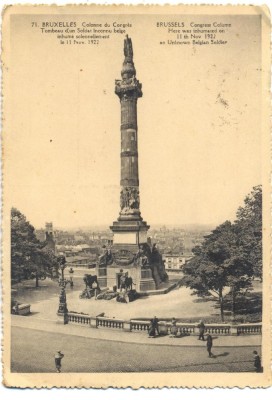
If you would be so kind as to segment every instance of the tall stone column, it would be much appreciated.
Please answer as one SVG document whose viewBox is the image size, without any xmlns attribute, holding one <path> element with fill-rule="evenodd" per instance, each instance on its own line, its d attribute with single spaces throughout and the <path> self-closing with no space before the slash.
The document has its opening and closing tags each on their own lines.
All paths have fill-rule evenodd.
<svg viewBox="0 0 272 400">
<path fill-rule="evenodd" d="M 124 233 L 127 232 L 128 243 L 135 244 L 146 243 L 147 239 L 147 231 L 149 227 L 141 217 L 140 208 L 139 178 L 138 167 L 138 137 L 137 114 L 137 102 L 138 98 L 142 97 L 142 85 L 136 78 L 136 71 L 133 60 L 133 50 L 131 40 L 127 35 L 124 41 L 124 60 L 121 72 L 122 80 L 115 80 L 115 94 L 120 98 L 121 114 L 121 163 L 120 196 L 120 211 L 118 219 L 111 228 L 114 233 L 114 243 L 118 243 L 118 240 L 125 244 L 125 238 Z M 117 233 L 122 233 L 122 236 Z M 134 232 L 134 237 L 131 233 Z"/>
<path fill-rule="evenodd" d="M 137 115 L 137 99 L 142 96 L 142 85 L 136 78 L 136 71 L 134 65 L 132 43 L 130 38 L 127 35 L 124 42 L 124 60 L 121 74 L 122 80 L 115 80 L 115 93 L 120 98 L 121 114 L 121 149 L 120 210 L 118 219 L 110 227 L 113 233 L 113 244 L 111 248 L 107 250 L 107 255 L 101 258 L 97 269 L 98 281 L 101 286 L 106 286 L 111 287 L 116 286 L 120 289 L 120 283 L 121 277 L 126 277 L 132 280 L 132 284 L 133 288 L 140 292 L 156 289 L 150 266 L 147 260 L 147 256 L 151 251 L 147 243 L 147 232 L 149 228 L 146 222 L 142 219 L 140 211 L 139 177 L 138 168 L 138 138 Z"/>
<path fill-rule="evenodd" d="M 142 220 L 140 213 L 139 179 L 138 170 L 138 138 L 137 133 L 138 129 L 137 124 L 137 99 L 142 96 L 142 85 L 136 78 L 136 72 L 133 60 L 133 52 L 131 40 L 128 36 L 125 38 L 124 51 L 125 58 L 123 63 L 123 67 L 121 72 L 122 80 L 116 80 L 115 91 L 120 100 L 121 108 L 121 179 L 120 183 L 121 187 L 120 200 L 120 215 L 119 220 L 133 220 L 137 221 Z"/>
</svg>

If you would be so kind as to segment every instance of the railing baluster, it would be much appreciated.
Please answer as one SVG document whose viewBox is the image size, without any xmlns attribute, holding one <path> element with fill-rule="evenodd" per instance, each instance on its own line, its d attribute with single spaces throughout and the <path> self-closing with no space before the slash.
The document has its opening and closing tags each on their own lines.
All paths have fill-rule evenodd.
<svg viewBox="0 0 272 400">
<path fill-rule="evenodd" d="M 238 335 L 254 335 L 262 333 L 262 323 L 251 323 L 249 324 L 240 324 L 234 325 Z M 228 325 L 224 324 L 207 324 L 205 327 L 205 334 L 228 335 L 231 333 L 231 324 Z M 114 329 L 124 329 L 124 321 L 103 317 L 97 317 L 97 327 L 102 327 Z M 86 325 L 90 325 L 91 321 L 91 317 L 86 314 L 79 314 L 70 312 L 68 315 L 68 322 Z M 179 334 L 193 334 L 198 335 L 198 329 L 197 324 L 192 323 L 188 323 L 178 322 L 177 326 Z M 148 330 L 150 325 L 149 321 L 143 320 L 135 320 L 130 322 L 131 330 L 144 332 Z M 171 323 L 168 321 L 162 322 L 162 328 L 167 334 L 171 334 Z"/>
</svg>

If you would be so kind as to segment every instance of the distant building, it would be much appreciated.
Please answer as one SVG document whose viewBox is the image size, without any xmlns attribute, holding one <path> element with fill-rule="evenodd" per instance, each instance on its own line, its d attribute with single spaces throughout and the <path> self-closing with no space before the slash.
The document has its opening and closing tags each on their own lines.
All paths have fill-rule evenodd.
<svg viewBox="0 0 272 400">
<path fill-rule="evenodd" d="M 96 255 L 92 254 L 87 257 L 81 256 L 66 256 L 66 263 L 67 267 L 87 267 L 87 268 L 96 266 Z"/>
<path fill-rule="evenodd" d="M 192 256 L 191 254 L 185 254 L 187 255 L 181 254 L 170 254 L 165 253 L 167 254 L 163 254 L 163 260 L 165 263 L 165 267 L 166 271 L 173 270 L 182 270 L 182 269 L 185 264 Z"/>
<path fill-rule="evenodd" d="M 66 245 L 60 244 L 62 245 L 56 245 L 56 247 L 58 254 L 68 256 L 73 256 L 77 255 L 88 256 L 94 254 L 94 255 L 98 255 L 100 251 L 100 250 L 99 246 L 90 245 L 86 244 L 72 245 Z"/>
<path fill-rule="evenodd" d="M 84 236 L 77 234 L 75 236 L 74 234 L 74 239 L 76 242 L 80 242 L 84 241 Z"/>
<path fill-rule="evenodd" d="M 81 244 L 77 246 L 80 250 L 80 253 L 93 254 L 97 254 L 98 256 L 99 252 L 99 246 L 90 245 L 86 244 Z"/>
</svg>

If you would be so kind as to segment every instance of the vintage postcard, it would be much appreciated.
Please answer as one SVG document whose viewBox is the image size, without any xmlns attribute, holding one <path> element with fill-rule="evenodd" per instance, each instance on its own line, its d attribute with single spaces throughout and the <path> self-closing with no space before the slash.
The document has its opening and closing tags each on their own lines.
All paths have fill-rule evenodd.
<svg viewBox="0 0 272 400">
<path fill-rule="evenodd" d="M 270 144 L 269 121 L 270 91 L 270 15 L 267 6 L 71 6 L 18 6 L 6 6 L 3 13 L 2 71 L 3 77 L 3 236 L 4 385 L 11 387 L 159 388 L 164 387 L 266 387 L 271 385 L 270 208 Z"/>
</svg>

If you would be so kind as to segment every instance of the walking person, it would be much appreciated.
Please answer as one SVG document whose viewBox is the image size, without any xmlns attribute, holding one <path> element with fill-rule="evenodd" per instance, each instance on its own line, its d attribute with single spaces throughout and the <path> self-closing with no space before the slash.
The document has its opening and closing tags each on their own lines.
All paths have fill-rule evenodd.
<svg viewBox="0 0 272 400">
<path fill-rule="evenodd" d="M 254 357 L 254 367 L 256 372 L 258 373 L 262 372 L 261 360 L 260 356 L 259 356 L 257 351 L 253 351 Z"/>
<path fill-rule="evenodd" d="M 211 358 L 213 354 L 212 355 L 211 348 L 212 350 L 213 341 L 212 337 L 209 333 L 207 336 L 207 350 L 210 358 Z"/>
<path fill-rule="evenodd" d="M 198 326 L 199 330 L 199 336 L 198 340 L 203 340 L 204 342 L 205 338 L 204 337 L 205 327 L 204 323 L 201 319 L 200 322 Z"/>
<path fill-rule="evenodd" d="M 62 354 L 61 351 L 57 351 L 57 352 L 54 357 L 55 359 L 55 364 L 57 372 L 60 373 L 61 371 L 61 361 L 64 356 L 63 352 Z"/>
</svg>

